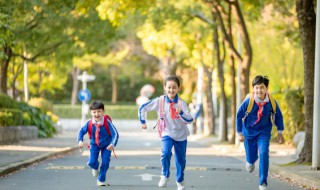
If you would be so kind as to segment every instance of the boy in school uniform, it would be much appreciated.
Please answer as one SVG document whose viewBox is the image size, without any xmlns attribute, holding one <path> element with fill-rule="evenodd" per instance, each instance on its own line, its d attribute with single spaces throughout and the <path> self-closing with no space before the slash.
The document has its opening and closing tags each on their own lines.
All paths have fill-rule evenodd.
<svg viewBox="0 0 320 190">
<path fill-rule="evenodd" d="M 114 125 L 113 125 L 110 117 L 104 114 L 104 104 L 99 101 L 93 101 L 90 105 L 90 113 L 92 118 L 88 120 L 84 126 L 79 130 L 78 137 L 78 143 L 80 148 L 84 147 L 83 146 L 83 138 L 86 133 L 90 134 L 89 135 L 90 141 L 90 154 L 89 159 L 87 163 L 92 169 L 92 175 L 97 178 L 97 186 L 106 186 L 106 174 L 109 167 L 111 152 L 114 151 L 114 147 L 116 147 L 118 141 L 119 135 Z M 99 168 L 99 163 L 98 158 L 101 151 L 101 160 L 100 171 Z"/>
<path fill-rule="evenodd" d="M 174 146 L 175 156 L 175 160 L 177 172 L 176 173 L 176 178 L 177 190 L 185 190 L 184 177 L 184 172 L 186 164 L 187 137 L 190 135 L 189 131 L 185 123 L 191 123 L 193 119 L 189 111 L 186 103 L 182 99 L 178 97 L 178 92 L 180 88 L 180 82 L 177 76 L 168 76 L 164 82 L 164 88 L 166 95 L 161 96 L 149 101 L 146 103 L 140 106 L 138 114 L 142 129 L 147 129 L 146 120 L 146 113 L 149 111 L 156 111 L 158 114 L 159 120 L 161 123 L 158 122 L 158 131 L 161 138 L 162 151 L 161 152 L 161 163 L 162 167 L 160 180 L 158 186 L 161 187 L 166 187 L 169 180 L 170 174 L 170 162 L 172 154 L 172 149 Z"/>
<path fill-rule="evenodd" d="M 255 167 L 255 163 L 259 157 L 260 158 L 259 165 L 259 190 L 266 190 L 268 183 L 267 181 L 269 165 L 269 149 L 272 127 L 274 123 L 277 127 L 278 134 L 277 139 L 280 144 L 284 143 L 284 139 L 282 132 L 284 129 L 283 118 L 282 114 L 278 105 L 268 93 L 267 91 L 268 89 L 269 79 L 265 76 L 258 75 L 253 79 L 252 84 L 253 89 L 252 98 L 247 98 L 243 101 L 238 110 L 236 122 L 238 138 L 240 142 L 244 142 L 244 144 L 246 155 L 246 168 L 248 172 L 253 172 Z M 253 97 L 254 103 L 251 102 L 252 109 L 248 114 L 248 106 L 250 106 L 250 99 L 252 100 Z"/>
</svg>

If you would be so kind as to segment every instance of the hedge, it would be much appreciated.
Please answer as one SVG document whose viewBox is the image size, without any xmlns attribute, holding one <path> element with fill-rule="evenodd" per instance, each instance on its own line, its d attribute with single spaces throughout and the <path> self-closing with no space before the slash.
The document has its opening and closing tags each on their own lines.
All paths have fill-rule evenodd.
<svg viewBox="0 0 320 190">
<path fill-rule="evenodd" d="M 23 122 L 22 111 L 21 111 L 18 109 L 14 109 L 10 108 L 6 109 L 5 108 L 1 108 L 0 111 L 0 126 L 14 126 L 21 125 Z"/>
<path fill-rule="evenodd" d="M 105 113 L 109 115 L 113 119 L 138 119 L 138 106 L 136 105 L 105 105 Z M 60 118 L 81 118 L 81 110 L 82 106 L 80 105 L 73 106 L 63 104 L 65 105 L 54 105 L 53 108 L 53 112 L 57 114 Z M 152 112 L 148 113 L 148 119 L 156 119 L 157 117 L 156 112 Z M 85 116 L 88 118 L 91 117 L 89 113 Z"/>
</svg>

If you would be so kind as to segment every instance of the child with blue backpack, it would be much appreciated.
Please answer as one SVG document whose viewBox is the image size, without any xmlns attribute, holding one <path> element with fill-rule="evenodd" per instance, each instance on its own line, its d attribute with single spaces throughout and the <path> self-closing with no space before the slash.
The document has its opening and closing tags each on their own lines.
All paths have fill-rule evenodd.
<svg viewBox="0 0 320 190">
<path fill-rule="evenodd" d="M 85 124 L 80 130 L 78 134 L 78 139 L 79 147 L 83 149 L 83 137 L 87 132 L 90 139 L 90 154 L 89 159 L 87 163 L 92 169 L 92 175 L 97 178 L 97 186 L 106 186 L 106 174 L 109 167 L 111 152 L 115 153 L 114 152 L 114 147 L 116 147 L 118 141 L 119 135 L 109 116 L 104 114 L 104 104 L 99 101 L 93 101 L 90 105 L 90 113 L 92 118 L 88 120 Z M 101 151 L 101 160 L 100 171 L 99 168 L 99 163 L 98 158 Z"/>
<path fill-rule="evenodd" d="M 278 135 L 277 139 L 280 144 L 284 143 L 284 138 L 281 132 L 284 130 L 283 117 L 278 104 L 267 91 L 268 89 L 269 79 L 265 76 L 257 75 L 252 82 L 253 92 L 250 98 L 246 98 L 242 103 L 238 109 L 236 122 L 238 138 L 240 142 L 244 142 L 246 157 L 246 168 L 248 172 L 253 172 L 255 166 L 255 162 L 259 159 L 259 190 L 266 190 L 268 183 L 267 181 L 269 165 L 269 149 L 272 127 L 274 124 L 277 128 Z"/>
<path fill-rule="evenodd" d="M 139 107 L 138 116 L 143 129 L 147 129 L 146 120 L 146 112 L 151 111 L 156 111 L 158 115 L 158 120 L 157 124 L 162 146 L 161 159 L 162 168 L 160 180 L 158 186 L 161 187 L 166 187 L 169 179 L 170 173 L 170 162 L 172 154 L 172 147 L 174 147 L 175 155 L 175 160 L 177 172 L 176 173 L 176 182 L 178 190 L 184 190 L 184 172 L 186 164 L 186 160 L 187 138 L 190 134 L 188 128 L 186 124 L 192 123 L 193 119 L 189 112 L 187 104 L 183 100 L 179 98 L 178 94 L 180 87 L 180 82 L 177 76 L 168 76 L 164 82 L 164 88 L 166 95 L 161 96 L 147 102 Z"/>
</svg>

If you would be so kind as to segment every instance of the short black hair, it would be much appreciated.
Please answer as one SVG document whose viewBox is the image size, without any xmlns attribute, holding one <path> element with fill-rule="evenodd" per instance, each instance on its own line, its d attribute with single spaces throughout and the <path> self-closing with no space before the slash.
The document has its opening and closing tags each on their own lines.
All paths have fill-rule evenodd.
<svg viewBox="0 0 320 190">
<path fill-rule="evenodd" d="M 173 81 L 177 83 L 178 87 L 180 87 L 180 81 L 178 77 L 174 75 L 173 75 L 166 77 L 166 78 L 164 82 L 164 84 L 165 86 L 168 81 Z"/>
<path fill-rule="evenodd" d="M 100 101 L 92 101 L 90 105 L 90 110 L 95 110 L 100 109 L 104 110 L 104 104 Z"/>
<path fill-rule="evenodd" d="M 267 87 L 268 87 L 269 81 L 268 77 L 266 76 L 257 75 L 253 80 L 252 83 L 252 87 L 254 87 L 256 85 L 262 84 L 262 83 Z"/>
</svg>

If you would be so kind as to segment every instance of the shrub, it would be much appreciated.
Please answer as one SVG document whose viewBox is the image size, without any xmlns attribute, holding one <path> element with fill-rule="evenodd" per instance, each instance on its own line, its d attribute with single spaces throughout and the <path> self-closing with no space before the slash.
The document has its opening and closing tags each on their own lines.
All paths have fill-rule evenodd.
<svg viewBox="0 0 320 190">
<path fill-rule="evenodd" d="M 303 90 L 301 89 L 298 89 L 294 90 L 289 90 L 284 93 L 273 95 L 280 107 L 281 111 L 283 115 L 284 123 L 284 128 L 285 128 L 283 132 L 284 137 L 286 140 L 286 142 L 291 143 L 294 136 L 297 132 L 303 130 L 304 128 L 304 99 Z M 275 138 L 277 133 L 275 128 L 273 129 L 274 133 L 274 140 Z"/>
<path fill-rule="evenodd" d="M 58 115 L 54 114 L 54 113 L 49 111 L 48 113 L 47 111 L 47 114 L 54 123 L 56 123 L 60 120 L 59 119 Z"/>
<path fill-rule="evenodd" d="M 51 102 L 43 98 L 33 98 L 28 101 L 28 104 L 34 107 L 38 108 L 45 113 L 46 113 L 50 111 L 50 112 L 52 111 L 52 107 L 53 107 Z"/>
<path fill-rule="evenodd" d="M 20 110 L 16 109 L 12 109 L 8 108 L 9 109 L 0 109 L 0 126 L 14 126 L 21 125 L 22 123 L 22 112 Z"/>
<path fill-rule="evenodd" d="M 0 94 L 0 108 L 18 108 L 17 105 L 17 104 L 12 98 L 5 94 L 1 93 Z"/>
<path fill-rule="evenodd" d="M 38 127 L 38 131 L 39 131 L 38 135 L 40 138 L 51 137 L 52 137 L 53 134 L 56 133 L 56 128 L 55 130 L 54 124 L 48 115 L 42 112 L 39 108 L 33 107 L 25 103 L 20 102 L 18 105 L 21 110 L 29 114 L 31 120 L 30 124 Z"/>
</svg>

